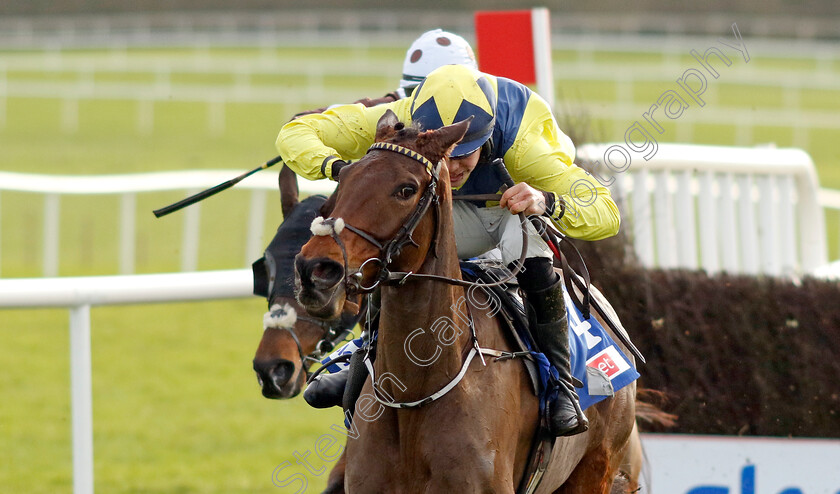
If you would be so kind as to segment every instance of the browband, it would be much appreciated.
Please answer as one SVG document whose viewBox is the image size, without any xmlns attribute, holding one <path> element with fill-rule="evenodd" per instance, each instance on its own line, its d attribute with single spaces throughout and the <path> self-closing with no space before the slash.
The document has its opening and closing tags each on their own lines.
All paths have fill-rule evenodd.
<svg viewBox="0 0 840 494">
<path fill-rule="evenodd" d="M 375 150 L 386 150 L 398 153 L 411 158 L 419 162 L 425 166 L 428 173 L 436 180 L 438 179 L 436 166 L 429 160 L 417 152 L 401 146 L 392 143 L 382 142 L 376 142 L 370 146 L 367 152 Z"/>
</svg>

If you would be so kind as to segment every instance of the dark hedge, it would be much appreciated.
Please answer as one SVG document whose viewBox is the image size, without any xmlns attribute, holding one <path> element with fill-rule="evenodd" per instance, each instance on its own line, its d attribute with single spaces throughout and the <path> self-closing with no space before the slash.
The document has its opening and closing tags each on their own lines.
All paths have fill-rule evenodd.
<svg viewBox="0 0 840 494">
<path fill-rule="evenodd" d="M 613 304 L 624 325 L 648 362 L 639 366 L 641 386 L 664 392 L 668 399 L 661 408 L 678 416 L 677 424 L 666 431 L 686 433 L 840 438 L 840 283 L 806 278 L 799 282 L 778 278 L 722 275 L 710 276 L 704 272 L 647 270 L 640 268 L 627 251 L 625 238 L 619 237 L 598 242 L 575 242 L 586 259 L 594 281 Z M 646 430 L 665 430 L 655 425 L 645 426 Z"/>
</svg>

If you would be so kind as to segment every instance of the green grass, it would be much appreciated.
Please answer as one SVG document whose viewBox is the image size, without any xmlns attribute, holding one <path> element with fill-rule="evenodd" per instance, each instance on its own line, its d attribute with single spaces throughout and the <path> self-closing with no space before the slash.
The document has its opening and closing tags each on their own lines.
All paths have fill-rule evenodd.
<svg viewBox="0 0 840 494">
<path fill-rule="evenodd" d="M 279 402 L 262 399 L 249 364 L 260 336 L 264 302 L 255 298 L 241 301 L 93 308 L 93 365 L 96 489 L 108 493 L 217 493 L 294 492 L 296 484 L 280 490 L 271 483 L 273 470 L 284 461 L 292 462 L 281 479 L 302 471 L 292 452 L 305 452 L 342 417 L 337 413 L 312 410 L 299 400 Z M 249 169 L 275 155 L 274 141 L 280 127 L 294 112 L 318 106 L 301 102 L 290 104 L 227 103 L 224 129 L 218 134 L 208 124 L 208 104 L 161 101 L 153 103 L 153 131 L 139 132 L 139 105 L 133 101 L 83 100 L 78 103 L 78 130 L 68 132 L 62 128 L 63 102 L 50 98 L 6 98 L 4 126 L 0 126 L 0 170 L 60 174 L 99 174 L 206 168 Z M 59 493 L 72 491 L 71 465 L 67 312 L 63 310 L 0 310 L 0 492 Z M 359 97 L 381 95 L 397 84 L 403 49 L 344 47 L 328 51 L 320 48 L 83 50 L 60 52 L 63 59 L 191 60 L 200 56 L 229 61 L 270 56 L 290 64 L 312 60 L 376 60 L 394 68 L 394 80 L 326 74 L 320 81 L 327 93 L 320 104 L 331 104 L 330 90 L 357 91 Z M 117 197 L 62 198 L 60 275 L 109 275 L 117 271 Z M 3 192 L 0 197 L 0 276 L 27 277 L 41 275 L 43 199 L 32 194 Z M 201 204 L 202 241 L 198 259 L 200 270 L 243 267 L 248 194 L 234 189 Z M 137 272 L 178 271 L 182 213 L 156 220 L 150 211 L 184 197 L 180 192 L 140 195 L 137 204 Z M 707 107 L 778 108 L 785 102 L 784 92 L 772 87 L 749 87 L 725 81 L 728 74 L 744 66 L 738 59 L 710 84 Z M 815 160 L 822 186 L 840 188 L 840 159 L 836 130 L 809 128 L 807 150 Z M 690 125 L 693 143 L 734 145 L 735 125 L 692 124 L 691 116 L 704 110 L 693 105 L 680 120 L 665 122 L 660 142 L 677 142 L 678 126 Z M 587 102 L 608 109 L 617 100 L 615 82 L 560 80 L 556 82 L 558 101 Z M 615 52 L 591 54 L 606 72 L 679 61 L 683 69 L 697 64 L 692 58 Z M 794 129 L 789 122 L 758 122 L 752 134 L 755 142 L 794 145 Z M 838 90 L 799 90 L 802 109 L 838 111 Z M 659 82 L 635 83 L 631 96 L 635 105 L 650 106 L 683 72 Z M 306 77 L 255 75 L 252 85 L 282 91 L 314 84 Z M 804 77 L 817 66 L 809 62 L 753 58 L 749 69 L 801 71 Z M 173 73 L 171 84 L 235 85 L 235 76 Z M 597 118 L 594 123 L 598 140 L 620 140 L 631 122 Z M 77 75 L 61 72 L 8 72 L 9 81 L 77 81 Z M 155 84 L 156 74 L 102 73 L 94 81 Z M 276 195 L 269 195 L 264 233 L 267 242 L 281 219 Z M 831 256 L 840 252 L 840 214 L 828 214 Z M 577 63 L 578 53 L 566 50 L 553 53 L 557 63 Z M 324 477 L 309 475 L 311 493 L 324 484 Z M 7 56 L 39 56 L 43 54 L 16 52 Z"/>
<path fill-rule="evenodd" d="M 92 311 L 95 480 L 97 493 L 226 493 L 285 492 L 272 484 L 272 471 L 285 460 L 292 464 L 280 478 L 304 471 L 292 454 L 313 449 L 315 439 L 324 434 L 338 435 L 329 426 L 341 421 L 340 412 L 312 410 L 299 399 L 281 402 L 262 399 L 250 364 L 261 330 L 261 315 L 265 303 L 255 300 L 163 305 L 98 308 Z M 2 403 L 0 407 L 0 493 L 70 493 L 72 489 L 67 312 L 62 310 L 0 311 L 4 344 L 0 347 Z M 311 455 L 313 468 L 333 466 Z M 309 474 L 313 488 L 323 484 L 324 478 Z M 338 445 L 326 452 L 336 454 Z"/>
</svg>

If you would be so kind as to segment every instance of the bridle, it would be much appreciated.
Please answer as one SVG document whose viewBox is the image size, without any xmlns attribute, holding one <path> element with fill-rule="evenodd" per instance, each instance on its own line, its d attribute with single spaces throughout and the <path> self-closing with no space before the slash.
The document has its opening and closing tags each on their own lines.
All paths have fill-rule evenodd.
<svg viewBox="0 0 840 494">
<path fill-rule="evenodd" d="M 390 271 L 388 268 L 404 246 L 409 244 L 420 247 L 411 236 L 429 209 L 434 206 L 436 221 L 440 221 L 440 201 L 437 190 L 442 159 L 435 164 L 417 152 L 396 144 L 384 142 L 377 142 L 370 146 L 367 152 L 378 151 L 394 152 L 413 159 L 423 165 L 431 179 L 424 189 L 416 207 L 403 223 L 395 235 L 389 241 L 381 242 L 369 233 L 342 220 L 340 225 L 374 245 L 379 251 L 379 256 L 367 259 L 355 271 L 349 272 L 348 259 L 345 246 L 339 235 L 341 228 L 337 228 L 338 218 L 320 219 L 323 223 L 331 226 L 329 233 L 339 246 L 342 252 L 345 276 L 343 280 L 347 294 L 364 294 L 372 292 L 379 284 L 404 284 L 410 279 L 433 280 L 464 287 L 477 286 L 490 287 L 504 284 L 513 279 L 520 270 L 526 256 L 528 243 L 526 226 L 527 220 L 522 212 L 518 214 L 522 225 L 523 244 L 520 258 L 510 275 L 494 283 L 478 283 L 437 275 L 409 272 Z M 362 286 L 363 270 L 370 263 L 376 263 L 380 267 L 375 281 L 369 286 Z M 430 243 L 430 250 L 434 253 L 437 240 L 437 228 Z M 498 200 L 499 196 L 494 194 L 480 197 L 486 200 Z M 460 198 L 467 200 L 474 200 L 479 198 L 472 196 Z"/>
<path fill-rule="evenodd" d="M 341 318 L 330 320 L 323 320 L 303 315 L 296 314 L 295 321 L 304 321 L 317 326 L 323 330 L 322 337 L 315 346 L 314 350 L 308 354 L 304 353 L 300 339 L 294 330 L 294 324 L 275 326 L 270 328 L 287 332 L 295 342 L 303 370 L 308 379 L 312 374 L 309 368 L 312 364 L 320 362 L 323 357 L 341 343 L 347 340 L 347 336 L 352 333 L 352 329 L 361 317 L 362 311 L 361 309 L 351 322 Z M 287 304 L 269 312 L 273 316 L 279 313 L 283 315 L 287 314 Z"/>
<path fill-rule="evenodd" d="M 379 150 L 393 152 L 409 157 L 422 164 L 431 177 L 414 210 L 405 220 L 393 238 L 385 242 L 379 241 L 369 233 L 337 218 L 315 219 L 318 223 L 330 226 L 326 231 L 312 232 L 322 236 L 330 235 L 340 247 L 344 262 L 344 281 L 346 293 L 370 293 L 380 284 L 404 284 L 410 279 L 432 280 L 460 286 L 476 286 L 489 287 L 504 284 L 514 278 L 521 268 L 527 252 L 527 221 L 523 213 L 519 213 L 523 231 L 523 245 L 520 259 L 516 267 L 509 276 L 494 283 L 478 283 L 437 275 L 409 272 L 393 272 L 387 268 L 407 243 L 420 247 L 411 236 L 430 207 L 435 206 L 436 223 L 440 221 L 440 201 L 437 190 L 442 160 L 435 164 L 415 151 L 392 143 L 377 142 L 368 149 L 368 153 Z M 462 380 L 474 357 L 478 354 L 483 364 L 485 355 L 494 357 L 496 361 L 517 358 L 530 358 L 529 352 L 511 352 L 482 348 L 479 344 L 473 319 L 470 312 L 469 325 L 471 341 L 470 349 L 457 375 L 438 391 L 422 399 L 410 402 L 396 402 L 378 387 L 370 354 L 372 345 L 368 345 L 363 361 L 371 377 L 374 398 L 381 404 L 393 408 L 417 408 L 436 400 L 447 394 Z M 358 269 L 351 274 L 348 269 L 348 258 L 344 244 L 339 235 L 344 228 L 361 237 L 379 249 L 379 256 L 370 258 L 362 263 Z M 379 272 L 375 282 L 369 286 L 361 285 L 364 267 L 371 262 L 379 263 Z M 430 251 L 435 252 L 437 227 L 430 243 Z M 483 200 L 497 200 L 498 196 L 494 195 Z M 471 197 L 467 200 L 475 200 L 479 198 Z"/>
</svg>

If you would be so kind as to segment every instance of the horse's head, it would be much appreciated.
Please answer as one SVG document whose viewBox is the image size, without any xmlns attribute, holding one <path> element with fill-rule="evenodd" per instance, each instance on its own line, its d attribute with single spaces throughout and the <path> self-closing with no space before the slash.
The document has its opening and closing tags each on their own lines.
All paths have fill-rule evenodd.
<svg viewBox="0 0 840 494">
<path fill-rule="evenodd" d="M 253 360 L 253 366 L 264 397 L 274 399 L 284 399 L 291 398 L 299 394 L 306 380 L 304 368 L 303 356 L 312 351 L 324 330 L 312 321 L 298 320 L 297 314 L 305 311 L 294 299 L 281 298 L 276 300 L 271 311 L 264 316 L 264 332 Z"/>
<path fill-rule="evenodd" d="M 266 398 L 279 399 L 291 398 L 299 394 L 306 380 L 304 357 L 315 351 L 317 345 L 327 334 L 329 328 L 333 326 L 306 316 L 303 308 L 294 298 L 294 257 L 311 235 L 309 226 L 314 218 L 325 213 L 322 209 L 328 200 L 322 196 L 311 196 L 300 203 L 296 202 L 296 192 L 292 204 L 287 204 L 290 195 L 284 188 L 284 179 L 281 175 L 281 196 L 284 208 L 284 220 L 265 252 L 265 257 L 254 264 L 255 293 L 265 296 L 271 309 L 264 317 L 264 331 L 253 360 L 253 368 L 256 373 L 263 394 Z M 286 185 L 290 184 L 286 173 Z"/>
<path fill-rule="evenodd" d="M 341 170 L 340 180 L 331 217 L 316 219 L 312 226 L 315 236 L 304 245 L 295 261 L 297 298 L 310 314 L 327 319 L 335 318 L 342 312 L 348 291 L 364 291 L 373 287 L 384 269 L 419 272 L 436 235 L 436 221 L 428 212 L 434 211 L 439 200 L 448 203 L 451 199 L 448 172 L 442 161 L 467 130 L 470 121 L 464 121 L 432 131 L 421 131 L 398 122 L 396 115 L 388 110 L 378 122 L 375 143 L 360 161 Z"/>
</svg>

